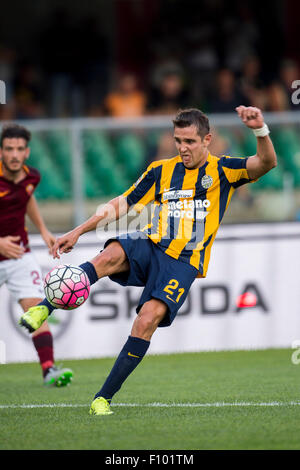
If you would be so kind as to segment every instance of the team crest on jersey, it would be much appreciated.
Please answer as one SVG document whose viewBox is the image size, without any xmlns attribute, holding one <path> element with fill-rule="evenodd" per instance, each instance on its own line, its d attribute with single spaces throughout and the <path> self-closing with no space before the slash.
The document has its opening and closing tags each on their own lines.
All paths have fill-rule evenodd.
<svg viewBox="0 0 300 470">
<path fill-rule="evenodd" d="M 34 190 L 34 186 L 32 184 L 28 184 L 26 187 L 26 190 L 29 195 L 30 195 L 32 194 Z"/>
<path fill-rule="evenodd" d="M 213 179 L 212 177 L 208 175 L 204 175 L 201 180 L 201 184 L 203 188 L 207 189 L 211 187 L 213 183 Z"/>
</svg>

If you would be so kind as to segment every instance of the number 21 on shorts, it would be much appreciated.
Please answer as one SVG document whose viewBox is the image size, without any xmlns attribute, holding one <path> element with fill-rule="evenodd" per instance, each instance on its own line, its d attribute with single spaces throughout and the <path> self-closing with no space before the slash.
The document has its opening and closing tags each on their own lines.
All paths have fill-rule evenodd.
<svg viewBox="0 0 300 470">
<path fill-rule="evenodd" d="M 178 303 L 180 299 L 183 294 L 185 289 L 183 288 L 178 288 L 179 286 L 179 282 L 175 279 L 171 279 L 167 285 L 164 289 L 164 291 L 171 295 L 167 295 L 166 297 L 173 302 Z M 171 296 L 173 297 L 171 298 L 170 296 Z"/>
</svg>

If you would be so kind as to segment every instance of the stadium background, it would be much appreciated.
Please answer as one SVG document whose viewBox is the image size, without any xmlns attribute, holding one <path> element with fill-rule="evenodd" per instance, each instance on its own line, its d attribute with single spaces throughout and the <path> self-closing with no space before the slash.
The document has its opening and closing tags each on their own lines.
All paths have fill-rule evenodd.
<svg viewBox="0 0 300 470">
<path fill-rule="evenodd" d="M 134 182 L 151 160 L 174 155 L 171 120 L 178 107 L 196 106 L 208 113 L 213 129 L 212 153 L 245 156 L 255 153 L 255 137 L 242 124 L 233 111 L 240 103 L 258 105 L 265 114 L 278 156 L 278 167 L 256 183 L 240 188 L 236 193 L 224 221 L 205 286 L 217 286 L 217 300 L 208 309 L 216 313 L 204 321 L 201 300 L 194 301 L 192 314 L 198 318 L 189 328 L 200 333 L 192 342 L 180 343 L 179 339 L 185 319 L 183 314 L 162 349 L 160 343 L 153 351 L 193 350 L 251 347 L 289 347 L 299 329 L 297 286 L 289 297 L 289 288 L 298 277 L 297 239 L 300 216 L 300 161 L 299 104 L 292 100 L 293 92 L 292 83 L 299 78 L 299 51 L 297 37 L 298 5 L 291 1 L 263 2 L 164 0 L 77 1 L 12 1 L 5 5 L 0 21 L 0 79 L 6 83 L 6 104 L 0 106 L 1 122 L 16 120 L 31 128 L 32 136 L 30 164 L 40 170 L 42 177 L 36 196 L 49 229 L 56 233 L 67 231 L 94 212 L 99 204 L 123 192 Z M 114 316 L 114 306 L 100 313 L 98 304 L 97 313 L 102 319 L 93 343 L 86 332 L 91 350 L 81 351 L 79 357 L 116 354 L 132 321 L 132 313 L 119 320 Z M 7 345 L 7 360 L 35 360 L 29 340 L 12 326 L 18 315 L 3 286 L 2 295 L 10 315 L 4 322 L 9 332 L 0 334 Z M 78 357 L 79 351 L 72 340 L 84 330 L 75 314 L 65 336 L 57 335 L 58 357 Z M 243 309 L 243 321 L 237 321 L 236 298 L 249 285 L 267 301 L 268 313 L 260 305 Z M 44 271 L 55 265 L 44 249 L 34 227 L 27 221 L 34 250 L 42 261 Z M 97 234 L 85 241 L 73 260 L 75 264 L 97 250 Z M 91 298 L 82 311 L 81 321 L 92 317 Z M 284 287 L 278 272 L 289 272 L 293 282 L 288 278 Z M 258 261 L 256 265 L 243 270 L 252 259 Z M 65 326 L 63 316 L 58 315 L 55 321 Z M 237 247 L 236 238 L 244 242 L 242 251 Z M 110 322 L 112 327 L 111 336 L 105 336 Z M 228 273 L 229 252 L 233 261 Z M 262 337 L 254 332 L 261 326 Z M 110 342 L 110 348 L 104 347 L 105 340 Z M 238 224 L 238 236 L 232 224 Z M 228 327 L 234 333 L 228 338 Z M 62 260 L 71 263 L 71 256 Z M 136 296 L 128 292 L 127 299 Z M 208 334 L 213 339 L 205 343 Z"/>
</svg>

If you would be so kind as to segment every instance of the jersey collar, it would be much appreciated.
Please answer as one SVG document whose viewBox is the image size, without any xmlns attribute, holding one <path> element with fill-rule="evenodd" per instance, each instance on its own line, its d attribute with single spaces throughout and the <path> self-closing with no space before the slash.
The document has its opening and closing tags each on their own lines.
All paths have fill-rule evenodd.
<svg viewBox="0 0 300 470">
<path fill-rule="evenodd" d="M 23 165 L 23 168 L 26 174 L 25 178 L 24 178 L 20 181 L 24 181 L 22 180 L 24 179 L 29 175 L 30 171 L 28 167 L 29 166 Z M 3 172 L 3 164 L 1 159 L 0 161 L 0 177 L 4 177 Z"/>
</svg>

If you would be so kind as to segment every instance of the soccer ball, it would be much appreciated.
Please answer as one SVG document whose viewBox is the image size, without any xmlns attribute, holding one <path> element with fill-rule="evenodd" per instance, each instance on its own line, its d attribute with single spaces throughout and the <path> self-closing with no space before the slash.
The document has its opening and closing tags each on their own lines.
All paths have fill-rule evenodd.
<svg viewBox="0 0 300 470">
<path fill-rule="evenodd" d="M 90 290 L 90 282 L 84 270 L 79 267 L 71 265 L 58 265 L 45 275 L 44 285 L 44 289 L 46 297 L 50 304 L 55 308 L 69 310 L 75 309 L 84 303 L 88 298 Z"/>
</svg>

